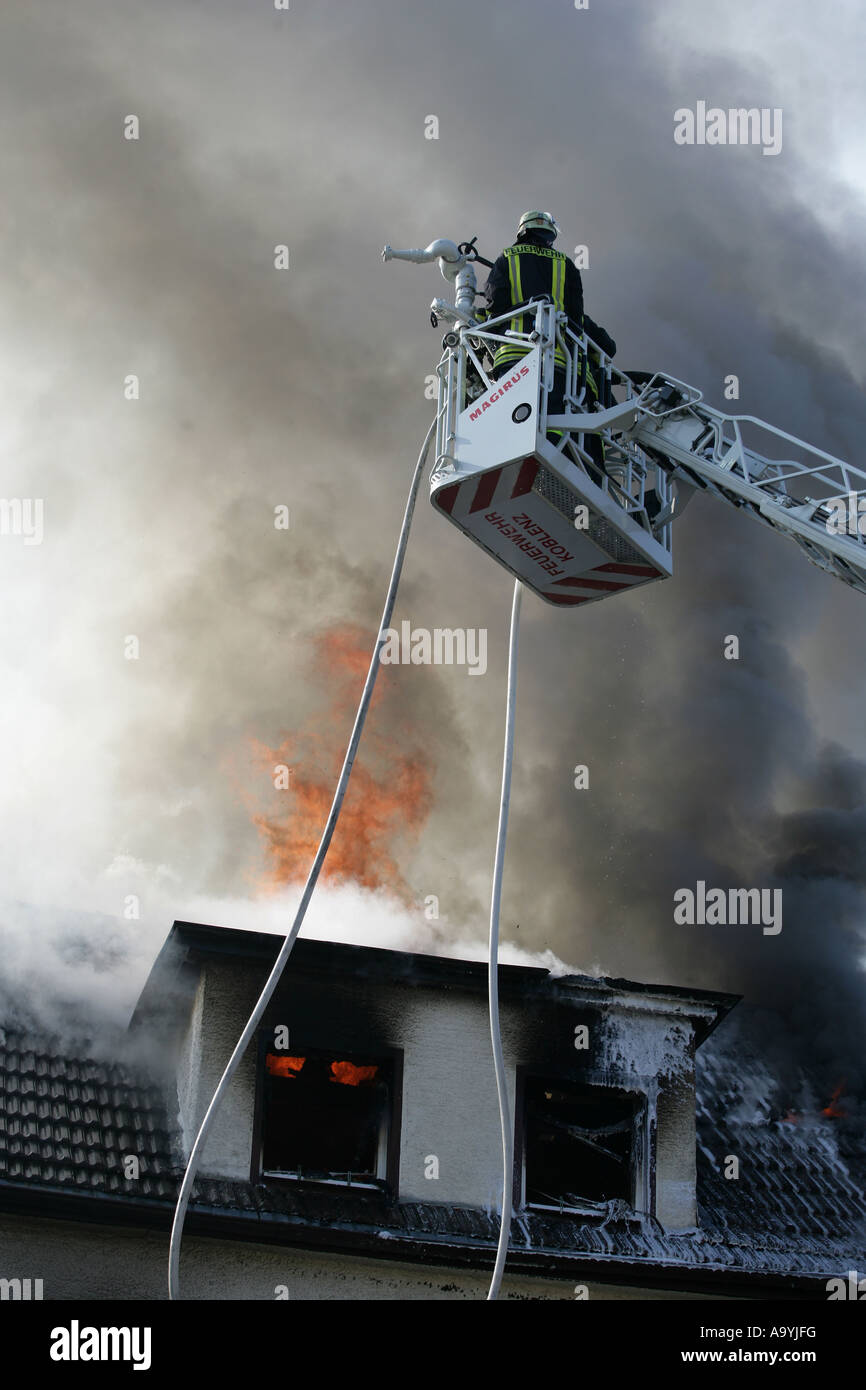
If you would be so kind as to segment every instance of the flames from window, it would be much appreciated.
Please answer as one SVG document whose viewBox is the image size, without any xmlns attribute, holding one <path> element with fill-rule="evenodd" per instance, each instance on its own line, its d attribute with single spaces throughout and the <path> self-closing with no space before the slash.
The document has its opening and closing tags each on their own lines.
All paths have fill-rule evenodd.
<svg viewBox="0 0 866 1390">
<path fill-rule="evenodd" d="M 295 1077 L 302 1069 L 306 1059 L 302 1057 L 269 1054 L 266 1059 L 266 1068 L 269 1074 L 289 1078 Z"/>
<path fill-rule="evenodd" d="M 344 1085 L 357 1086 L 374 1081 L 379 1071 L 378 1065 L 358 1065 L 346 1060 L 332 1060 L 329 1065 L 329 1081 Z M 297 1078 L 301 1072 L 307 1059 L 303 1057 L 297 1057 L 268 1053 L 266 1057 L 266 1070 L 271 1075 L 291 1079 Z"/>
<path fill-rule="evenodd" d="M 331 1080 L 342 1084 L 356 1086 L 373 1080 L 378 1072 L 378 1065 L 367 1065 L 357 1066 L 347 1061 L 335 1061 L 330 1064 Z"/>
</svg>

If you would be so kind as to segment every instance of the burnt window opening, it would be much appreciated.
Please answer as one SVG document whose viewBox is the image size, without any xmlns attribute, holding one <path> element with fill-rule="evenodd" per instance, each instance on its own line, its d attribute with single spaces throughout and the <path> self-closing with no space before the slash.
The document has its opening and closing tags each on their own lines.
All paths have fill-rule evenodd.
<svg viewBox="0 0 866 1390">
<path fill-rule="evenodd" d="M 638 1096 L 608 1088 L 543 1077 L 524 1078 L 523 1197 L 524 1205 L 545 1209 L 605 1213 L 613 1200 L 634 1206 L 639 1152 L 639 1120 L 642 1109 Z"/>
<path fill-rule="evenodd" d="M 261 1173 L 265 1177 L 378 1189 L 387 1187 L 395 1067 L 389 1058 L 305 1049 L 289 1055 L 269 1048 L 264 1052 L 262 1080 Z"/>
</svg>

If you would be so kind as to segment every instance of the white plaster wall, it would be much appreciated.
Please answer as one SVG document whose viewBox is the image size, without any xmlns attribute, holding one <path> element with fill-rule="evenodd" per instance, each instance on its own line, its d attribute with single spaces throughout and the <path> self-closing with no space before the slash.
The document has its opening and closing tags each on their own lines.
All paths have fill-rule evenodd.
<svg viewBox="0 0 866 1390">
<path fill-rule="evenodd" d="M 479 996 L 399 985 L 378 985 L 373 989 L 381 1017 L 387 1020 L 387 1044 L 403 1049 L 400 1197 L 498 1208 L 501 1189 L 499 1123 L 485 1000 Z M 263 982 L 262 972 L 219 963 L 209 963 L 204 970 L 185 1051 L 188 1074 L 179 1084 L 187 1149 Z M 201 1169 L 203 1174 L 246 1180 L 249 1176 L 253 1131 L 255 1090 L 255 1045 L 251 1045 L 231 1084 L 205 1146 Z M 512 1040 L 516 1021 L 514 1010 L 506 1005 L 502 1011 L 502 1027 L 512 1115 L 516 1058 Z M 425 1179 L 425 1156 L 433 1154 L 439 1158 L 439 1179 Z M 355 989 L 368 987 L 362 980 Z"/>
<path fill-rule="evenodd" d="M 455 1203 L 498 1210 L 501 1198 L 499 1120 L 485 996 L 456 989 L 377 983 L 362 978 L 306 982 L 339 1013 L 341 998 L 374 1011 L 382 1042 L 404 1051 L 399 1196 L 404 1199 Z M 688 1020 L 656 1005 L 621 1007 L 605 1001 L 602 1023 L 608 1063 L 602 1075 L 587 1075 L 588 1080 L 649 1090 L 659 1084 L 656 1165 L 657 1216 L 668 1229 L 690 1229 L 696 1222 L 694 1079 L 689 1051 L 694 1032 Z M 212 960 L 203 969 L 184 1050 L 184 1069 L 178 1084 L 187 1148 L 267 974 L 264 968 Z M 249 1177 L 253 1135 L 255 1092 L 255 1048 L 252 1044 L 236 1073 L 204 1149 L 202 1174 L 245 1180 Z M 534 1059 L 519 1055 L 527 1005 L 504 1002 L 500 1011 L 512 1123 L 514 1116 L 516 1066 Z M 438 1178 L 425 1176 L 429 1157 L 438 1159 Z M 288 1008 L 285 1023 L 295 1025 Z"/>
<path fill-rule="evenodd" d="M 202 977 L 198 982 L 192 1004 L 189 1024 L 181 1049 L 177 1065 L 177 1098 L 184 1150 L 188 1153 L 194 1138 L 195 1128 L 195 1118 L 198 1113 L 198 1090 L 200 1083 L 201 1057 L 201 1026 L 204 997 L 204 982 Z"/>
<path fill-rule="evenodd" d="M 185 1151 L 188 1155 L 191 1143 L 265 979 L 265 973 L 254 968 L 210 962 L 202 969 L 178 1076 L 178 1098 L 181 1111 Z M 202 1154 L 200 1169 L 202 1175 L 249 1180 L 254 1116 L 256 1042 L 252 1042 L 239 1066 L 216 1116 Z"/>
<path fill-rule="evenodd" d="M 696 1188 L 696 1141 L 694 1079 L 693 1073 L 689 1071 L 669 1083 L 659 1094 L 657 1105 L 658 1120 L 656 1174 L 657 1189 L 656 1214 L 662 1225 L 669 1230 L 691 1230 L 697 1223 Z"/>
<path fill-rule="evenodd" d="M 400 1191 L 401 1198 L 462 1204 L 499 1210 L 501 1202 L 501 1142 L 495 1077 L 485 1000 L 473 996 L 414 989 L 408 997 L 404 1017 L 404 1080 Z M 502 1035 L 512 1123 L 514 1114 L 516 1057 L 514 1048 L 515 1016 L 512 1007 L 502 1005 Z M 439 1162 L 439 1179 L 425 1178 L 425 1159 L 432 1154 Z"/>
</svg>

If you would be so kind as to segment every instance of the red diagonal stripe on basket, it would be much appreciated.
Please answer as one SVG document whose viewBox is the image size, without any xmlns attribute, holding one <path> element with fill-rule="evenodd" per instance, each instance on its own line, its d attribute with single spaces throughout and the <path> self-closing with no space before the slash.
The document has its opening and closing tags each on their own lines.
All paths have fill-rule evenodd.
<svg viewBox="0 0 866 1390">
<path fill-rule="evenodd" d="M 516 483 L 511 493 L 511 499 L 524 495 L 531 490 L 539 469 L 539 464 L 533 456 L 524 460 L 520 468 Z"/>
<path fill-rule="evenodd" d="M 435 494 L 434 501 L 439 508 L 450 515 L 459 492 L 460 488 L 460 483 L 455 483 L 442 489 Z"/>
<path fill-rule="evenodd" d="M 474 498 L 468 512 L 473 513 L 488 506 L 491 501 L 503 469 L 501 467 L 484 474 L 479 480 Z"/>
<path fill-rule="evenodd" d="M 607 591 L 616 591 L 633 587 L 629 584 L 611 581 L 591 579 L 582 577 L 567 577 L 556 581 L 557 586 L 578 586 Z"/>
<path fill-rule="evenodd" d="M 642 577 L 658 577 L 659 573 L 656 568 L 646 565 L 638 565 L 609 562 L 593 568 L 593 572 L 604 572 L 626 574 Z"/>
</svg>

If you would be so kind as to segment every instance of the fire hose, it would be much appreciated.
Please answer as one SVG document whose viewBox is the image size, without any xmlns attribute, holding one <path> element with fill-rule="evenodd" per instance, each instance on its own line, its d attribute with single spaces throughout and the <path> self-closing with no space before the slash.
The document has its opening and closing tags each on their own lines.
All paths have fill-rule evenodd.
<svg viewBox="0 0 866 1390">
<path fill-rule="evenodd" d="M 494 1269 L 487 1297 L 488 1301 L 496 1300 L 501 1283 L 509 1241 L 512 1212 L 513 1154 L 514 1144 L 510 1115 L 501 1038 L 498 991 L 499 916 L 509 807 L 516 701 L 516 682 L 519 622 L 522 593 L 522 583 L 517 579 L 514 586 L 509 645 L 505 739 L 500 803 L 491 898 L 488 967 L 489 1020 L 496 1077 L 501 1133 L 503 1167 L 500 1230 Z"/>
<path fill-rule="evenodd" d="M 294 919 L 262 991 L 226 1065 L 196 1134 L 180 1187 L 171 1230 L 168 1275 L 169 1299 L 179 1299 L 179 1262 L 184 1223 L 201 1156 L 216 1113 L 281 978 L 306 915 L 337 824 L 369 708 L 380 663 L 380 654 L 393 612 L 421 477 L 436 424 L 435 419 L 427 432 L 411 482 L 382 617 L 367 676 L 329 814 Z M 497 1299 L 508 1248 L 512 1210 L 513 1143 L 499 1018 L 498 979 L 499 916 L 510 790 L 514 729 L 518 629 L 522 584 L 516 580 L 511 614 L 504 760 L 490 912 L 488 987 L 491 1038 L 496 1076 L 502 1143 L 503 1173 L 500 1233 L 488 1300 Z"/>
<path fill-rule="evenodd" d="M 340 813 L 378 674 L 380 653 L 393 612 L 419 486 L 436 423 L 435 419 L 430 425 L 418 458 L 410 487 L 381 622 L 357 713 L 329 814 L 291 929 L 285 939 L 261 994 L 231 1055 L 204 1116 L 192 1147 L 178 1196 L 170 1239 L 168 1282 L 170 1300 L 179 1296 L 179 1257 L 184 1221 L 203 1148 L 213 1120 L 231 1081 L 282 975 L 303 922 L 329 848 Z"/>
</svg>

